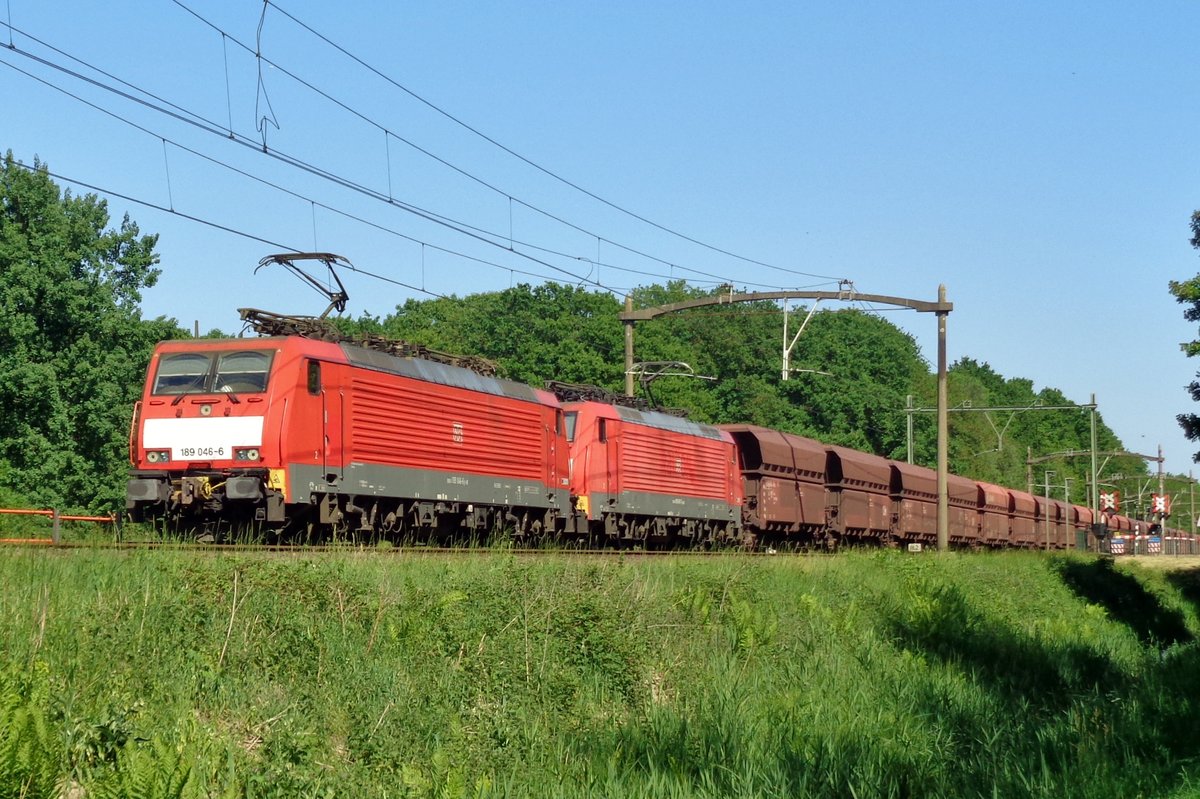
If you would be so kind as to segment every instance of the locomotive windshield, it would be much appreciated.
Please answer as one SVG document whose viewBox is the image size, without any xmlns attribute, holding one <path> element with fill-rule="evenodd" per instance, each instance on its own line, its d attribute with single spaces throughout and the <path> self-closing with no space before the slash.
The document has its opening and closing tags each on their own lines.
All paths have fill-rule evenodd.
<svg viewBox="0 0 1200 799">
<path fill-rule="evenodd" d="M 254 393 L 265 391 L 272 358 L 271 351 L 251 350 L 239 350 L 224 352 L 190 352 L 165 354 L 159 360 L 152 391 L 156 395 L 200 394 L 205 393 Z"/>
</svg>

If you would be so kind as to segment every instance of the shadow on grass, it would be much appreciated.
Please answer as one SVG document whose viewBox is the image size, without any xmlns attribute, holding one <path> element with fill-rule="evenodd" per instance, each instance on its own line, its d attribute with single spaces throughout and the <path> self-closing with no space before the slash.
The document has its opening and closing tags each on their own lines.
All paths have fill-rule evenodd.
<svg viewBox="0 0 1200 799">
<path fill-rule="evenodd" d="M 1001 795 L 1060 796 L 1069 784 L 1077 796 L 1142 796 L 1146 786 L 1166 786 L 1180 779 L 1180 763 L 1195 763 L 1200 749 L 1194 731 L 1200 700 L 1193 686 L 1200 663 L 1200 647 L 1185 645 L 1194 640 L 1180 614 L 1167 610 L 1132 578 L 1111 571 L 1111 564 L 1081 569 L 1071 567 L 1095 565 L 1067 562 L 1060 566 L 1069 585 L 1086 598 L 1104 605 L 1118 621 L 1131 625 L 1148 647 L 1144 667 L 1130 674 L 1103 653 L 1081 643 L 1028 636 L 988 618 L 958 586 L 939 586 L 926 595 L 918 613 L 909 608 L 889 622 L 899 646 L 934 657 L 967 673 L 980 688 L 1002 698 L 1015 715 L 987 722 L 973 716 L 956 717 L 933 690 L 925 702 L 927 714 L 952 730 L 960 748 L 956 755 L 961 761 L 991 767 Z M 995 760 L 982 744 L 993 731 L 1009 753 Z M 1091 773 L 1091 787 L 1079 788 L 1078 771 Z M 1031 763 L 1041 762 L 1042 776 L 1027 771 Z M 987 775 L 976 774 L 963 777 L 967 783 Z M 1153 653 L 1149 641 L 1163 648 Z M 1200 573 L 1192 586 L 1200 587 Z"/>
<path fill-rule="evenodd" d="M 1183 570 L 1173 571 L 1166 575 L 1168 582 L 1181 592 L 1182 596 L 1195 607 L 1196 611 L 1200 614 L 1200 567 Z"/>
<path fill-rule="evenodd" d="M 1183 614 L 1176 610 L 1166 607 L 1134 577 L 1115 570 L 1111 559 L 1104 558 L 1093 561 L 1061 560 L 1055 564 L 1064 584 L 1080 598 L 1105 608 L 1111 618 L 1129 627 L 1138 637 L 1142 644 L 1163 647 L 1193 642 L 1194 637 L 1187 627 Z M 1200 603 L 1200 572 L 1193 572 L 1189 600 Z M 1181 591 L 1188 597 L 1188 589 L 1180 586 Z"/>
<path fill-rule="evenodd" d="M 941 586 L 930 595 L 924 611 L 892 620 L 891 629 L 901 646 L 928 654 L 970 672 L 982 683 L 1011 698 L 1049 709 L 1055 709 L 1069 702 L 1071 693 L 1107 688 L 1120 682 L 1120 674 L 1110 661 L 1093 650 L 1078 644 L 1061 642 L 1052 646 L 994 623 L 977 610 L 957 586 Z"/>
<path fill-rule="evenodd" d="M 977 796 L 1089 797 L 1162 796 L 1200 762 L 1200 741 L 1194 733 L 1200 698 L 1193 688 L 1200 664 L 1200 646 L 1181 646 L 1160 654 L 1147 649 L 1142 663 L 1129 671 L 1110 660 L 1104 648 L 1026 632 L 991 616 L 970 587 L 932 584 L 893 606 L 884 622 L 894 645 L 962 672 L 969 680 L 945 679 L 931 668 L 928 679 L 910 676 L 878 693 L 861 690 L 848 674 L 843 694 L 788 704 L 751 682 L 716 680 L 685 702 L 651 706 L 639 720 L 588 733 L 573 744 L 591 766 L 593 795 L 653 795 L 679 797 L 759 795 L 919 797 L 924 796 Z M 859 706 L 855 722 L 822 709 L 825 701 Z M 938 732 L 929 739 L 911 733 L 911 719 Z M 1151 640 L 1161 640 L 1169 625 L 1152 628 Z M 922 748 L 926 740 L 938 741 L 933 749 Z"/>
</svg>

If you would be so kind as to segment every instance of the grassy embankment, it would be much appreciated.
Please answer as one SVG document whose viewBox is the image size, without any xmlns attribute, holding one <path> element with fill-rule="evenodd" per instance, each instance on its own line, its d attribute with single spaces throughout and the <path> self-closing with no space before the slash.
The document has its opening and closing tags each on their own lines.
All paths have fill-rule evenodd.
<svg viewBox="0 0 1200 799">
<path fill-rule="evenodd" d="M 476 554 L 447 558 L 376 553 L 258 557 L 159 551 L 81 551 L 0 551 L 0 796 L 429 796 L 573 796 L 1084 797 L 1184 796 L 1200 789 L 1200 622 L 1200 572 L 1125 571 L 1105 561 L 1020 554 L 936 557 L 884 552 L 798 559 L 524 559 Z"/>
</svg>

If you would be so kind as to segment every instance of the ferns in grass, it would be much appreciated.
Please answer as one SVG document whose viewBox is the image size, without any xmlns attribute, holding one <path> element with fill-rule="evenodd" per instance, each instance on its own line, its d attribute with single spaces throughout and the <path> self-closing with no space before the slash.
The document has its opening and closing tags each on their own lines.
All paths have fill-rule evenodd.
<svg viewBox="0 0 1200 799">
<path fill-rule="evenodd" d="M 149 747 L 140 747 L 130 740 L 119 754 L 114 769 L 105 772 L 91 789 L 88 795 L 100 799 L 179 799 L 191 795 L 192 773 L 190 759 L 156 738 Z"/>
<path fill-rule="evenodd" d="M 42 709 L 30 695 L 28 680 L 10 672 L 0 674 L 0 799 L 36 799 L 58 796 L 58 784 L 62 775 L 59 766 L 57 741 L 52 738 Z"/>
</svg>

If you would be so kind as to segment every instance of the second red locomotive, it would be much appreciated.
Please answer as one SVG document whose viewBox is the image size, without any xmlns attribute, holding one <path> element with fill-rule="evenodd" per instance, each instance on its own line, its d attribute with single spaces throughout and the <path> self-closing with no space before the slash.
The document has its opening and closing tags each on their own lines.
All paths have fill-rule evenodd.
<svg viewBox="0 0 1200 799">
<path fill-rule="evenodd" d="M 583 518 L 578 528 L 597 540 L 634 541 L 665 545 L 730 544 L 739 542 L 742 534 L 742 485 L 733 438 L 728 432 L 670 415 L 595 401 L 565 403 L 568 437 L 571 447 L 571 488 L 573 511 Z"/>
</svg>

